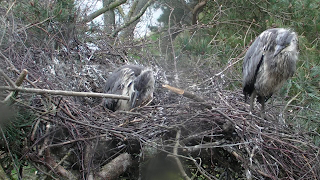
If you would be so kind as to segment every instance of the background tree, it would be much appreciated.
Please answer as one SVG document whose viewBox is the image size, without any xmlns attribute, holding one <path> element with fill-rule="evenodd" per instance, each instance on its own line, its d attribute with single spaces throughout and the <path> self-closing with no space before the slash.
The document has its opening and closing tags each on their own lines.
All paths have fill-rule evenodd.
<svg viewBox="0 0 320 180">
<path fill-rule="evenodd" d="M 104 18 L 106 32 L 110 33 L 111 38 L 112 37 L 117 37 L 119 32 L 124 31 L 121 33 L 124 37 L 129 38 L 133 38 L 133 32 L 135 28 L 135 27 L 139 21 L 139 18 L 144 14 L 146 10 L 153 2 L 153 0 L 136 0 L 132 1 L 126 4 L 130 6 L 128 13 L 125 13 L 124 9 L 121 5 L 127 2 L 124 0 L 104 0 L 103 3 L 103 8 L 100 9 L 94 12 L 84 19 L 86 23 L 91 21 L 98 16 L 102 14 L 104 14 Z M 119 21 L 115 21 L 116 17 L 115 15 L 119 15 Z"/>
</svg>

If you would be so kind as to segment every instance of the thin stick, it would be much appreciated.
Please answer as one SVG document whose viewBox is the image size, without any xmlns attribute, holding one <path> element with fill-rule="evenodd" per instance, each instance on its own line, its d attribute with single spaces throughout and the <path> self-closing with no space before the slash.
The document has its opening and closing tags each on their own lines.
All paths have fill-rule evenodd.
<svg viewBox="0 0 320 180">
<path fill-rule="evenodd" d="M 8 82 L 12 87 L 16 87 L 15 81 L 14 83 L 7 75 L 6 75 L 2 69 L 0 69 L 0 75 L 2 75 Z"/>
<path fill-rule="evenodd" d="M 177 164 L 180 171 L 180 172 L 184 178 L 184 179 L 189 180 L 191 180 L 188 176 L 183 168 L 182 164 L 177 156 L 178 155 L 178 151 L 179 141 L 181 133 L 181 132 L 180 128 L 177 132 L 176 137 L 176 143 L 173 150 L 173 155 L 174 155 L 173 157 L 176 161 Z"/>
<path fill-rule="evenodd" d="M 240 57 L 244 55 L 247 51 L 247 48 L 243 51 L 241 51 L 243 52 L 236 57 L 237 58 L 233 58 L 237 60 L 236 61 L 228 65 L 225 69 L 218 73 L 213 76 L 219 76 L 229 68 L 237 63 L 241 60 Z M 250 42 L 248 46 L 246 46 L 249 47 L 250 46 L 252 42 Z"/>
<path fill-rule="evenodd" d="M 56 95 L 69 96 L 76 96 L 93 97 L 97 97 L 112 98 L 117 99 L 130 100 L 130 98 L 129 96 L 125 96 L 112 94 L 99 93 L 87 92 L 77 92 L 71 91 L 53 90 L 43 89 L 29 88 L 25 88 L 17 87 L 15 88 L 7 86 L 0 86 L 0 90 L 18 91 L 21 92 L 29 93 L 46 94 Z"/>
<path fill-rule="evenodd" d="M 16 88 L 22 84 L 28 73 L 29 72 L 25 69 L 23 69 L 18 78 L 14 83 L 13 81 L 13 85 L 10 85 L 14 88 Z M 15 92 L 12 92 L 7 96 L 3 102 L 10 106 L 11 105 L 16 101 L 12 100 L 17 97 L 18 93 L 18 91 L 13 91 Z M 0 70 L 1 74 L 7 79 L 6 74 L 4 74 L 2 70 Z M 9 80 L 10 84 L 12 83 L 10 78 L 9 77 L 10 81 Z"/>
</svg>

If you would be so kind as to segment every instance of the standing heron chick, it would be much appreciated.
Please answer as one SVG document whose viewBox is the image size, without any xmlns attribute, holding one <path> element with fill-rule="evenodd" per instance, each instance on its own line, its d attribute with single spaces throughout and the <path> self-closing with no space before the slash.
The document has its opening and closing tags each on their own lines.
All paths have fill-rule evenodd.
<svg viewBox="0 0 320 180">
<path fill-rule="evenodd" d="M 153 71 L 142 66 L 136 65 L 124 65 L 113 72 L 107 80 L 106 84 L 104 89 L 105 93 L 111 94 L 115 94 L 129 96 L 131 100 L 123 100 L 107 98 L 104 101 L 105 107 L 113 111 L 121 110 L 123 111 L 127 111 L 131 109 L 139 106 L 143 106 L 147 104 L 152 100 L 153 96 L 154 87 L 155 79 L 154 81 Z"/>
<path fill-rule="evenodd" d="M 247 95 L 251 96 L 250 101 L 250 109 L 252 113 L 254 100 L 257 95 L 257 100 L 261 105 L 261 115 L 264 119 L 265 102 L 271 97 L 273 93 L 280 89 L 285 81 L 289 78 L 292 77 L 296 69 L 296 62 L 298 59 L 298 39 L 296 33 L 289 29 L 279 28 L 275 28 L 266 30 L 260 34 L 249 48 L 244 58 L 243 65 L 243 92 L 245 96 L 245 101 L 247 101 Z"/>
</svg>

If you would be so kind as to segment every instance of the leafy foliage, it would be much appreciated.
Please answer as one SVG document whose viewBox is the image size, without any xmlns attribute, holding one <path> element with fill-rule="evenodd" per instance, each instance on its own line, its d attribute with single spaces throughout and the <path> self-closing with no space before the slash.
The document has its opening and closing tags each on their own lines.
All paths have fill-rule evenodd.
<svg viewBox="0 0 320 180">
<path fill-rule="evenodd" d="M 28 27 L 26 30 L 30 37 L 26 38 L 26 43 L 32 44 L 36 42 L 41 46 L 46 45 L 52 43 L 57 47 L 57 43 L 67 45 L 72 35 L 71 33 L 74 29 L 73 26 L 76 19 L 76 11 L 75 7 L 74 0 L 70 0 L 44 1 L 35 0 L 33 1 L 19 1 L 13 8 L 14 16 L 20 19 L 21 26 L 27 25 Z M 53 38 L 56 41 L 52 41 Z"/>
</svg>

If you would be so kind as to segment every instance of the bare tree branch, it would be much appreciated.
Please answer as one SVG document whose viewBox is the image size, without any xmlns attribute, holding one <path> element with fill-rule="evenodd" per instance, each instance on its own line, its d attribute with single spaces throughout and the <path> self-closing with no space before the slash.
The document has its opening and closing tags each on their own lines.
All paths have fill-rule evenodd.
<svg viewBox="0 0 320 180">
<path fill-rule="evenodd" d="M 89 22 L 91 21 L 100 15 L 106 12 L 107 11 L 115 8 L 122 4 L 126 3 L 126 0 L 116 0 L 116 1 L 110 4 L 108 5 L 110 6 L 104 7 L 98 10 L 91 14 L 82 21 L 85 23 Z"/>
<path fill-rule="evenodd" d="M 162 87 L 169 89 L 171 91 L 184 96 L 184 97 L 188 97 L 187 98 L 195 100 L 197 102 L 204 102 L 206 101 L 202 98 L 190 92 L 182 90 L 183 89 L 176 88 L 169 85 L 162 85 Z"/>
<path fill-rule="evenodd" d="M 205 6 L 208 0 L 205 0 L 200 2 L 193 8 L 192 13 L 192 17 L 193 15 L 192 19 L 192 23 L 193 25 L 196 24 L 197 20 L 197 16 L 200 9 Z"/>
<path fill-rule="evenodd" d="M 114 37 L 122 30 L 124 29 L 137 20 L 143 15 L 146 10 L 154 1 L 155 0 L 149 0 L 137 15 L 133 17 L 123 25 L 115 30 L 112 34 L 111 36 Z"/>
<path fill-rule="evenodd" d="M 29 72 L 25 69 L 24 69 L 19 76 L 15 83 L 13 83 L 14 86 L 13 87 L 15 88 L 21 85 L 28 73 Z M 18 95 L 18 91 L 13 91 L 15 92 L 12 92 L 5 98 L 4 103 L 5 103 L 10 106 L 11 105 L 16 101 L 11 100 L 14 98 Z M 5 77 L 8 75 L 4 74 L 2 70 L 0 70 L 1 74 Z M 12 83 L 10 77 L 9 79 L 10 84 Z M 8 80 L 7 77 L 6 79 Z"/>
<path fill-rule="evenodd" d="M 133 14 L 138 4 L 138 1 L 140 0 L 135 0 L 132 4 L 127 16 L 127 19 L 125 21 L 129 20 Z"/>
<path fill-rule="evenodd" d="M 43 89 L 29 88 L 25 88 L 17 87 L 15 88 L 7 86 L 0 86 L 0 90 L 18 91 L 28 93 L 47 94 L 57 95 L 68 96 L 75 96 L 94 97 L 98 97 L 111 98 L 118 99 L 129 100 L 130 98 L 129 96 L 125 96 L 113 94 L 98 93 L 88 92 L 77 92 L 71 91 L 53 90 Z"/>
</svg>

